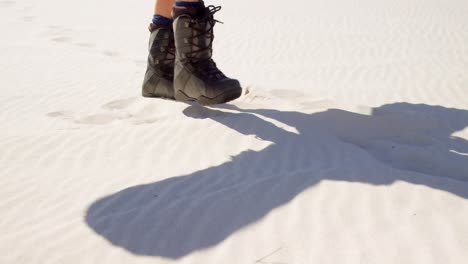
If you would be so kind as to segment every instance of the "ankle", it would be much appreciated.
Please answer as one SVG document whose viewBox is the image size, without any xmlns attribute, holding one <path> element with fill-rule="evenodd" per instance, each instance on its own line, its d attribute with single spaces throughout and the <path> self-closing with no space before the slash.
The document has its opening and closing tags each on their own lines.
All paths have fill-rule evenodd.
<svg viewBox="0 0 468 264">
<path fill-rule="evenodd" d="M 152 20 L 152 24 L 156 25 L 157 26 L 162 26 L 162 27 L 171 25 L 174 19 L 166 17 L 158 14 L 154 14 Z"/>
</svg>

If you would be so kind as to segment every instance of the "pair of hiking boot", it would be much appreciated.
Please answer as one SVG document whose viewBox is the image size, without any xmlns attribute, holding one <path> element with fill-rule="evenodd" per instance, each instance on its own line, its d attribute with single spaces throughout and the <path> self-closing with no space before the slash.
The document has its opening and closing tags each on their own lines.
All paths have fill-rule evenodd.
<svg viewBox="0 0 468 264">
<path fill-rule="evenodd" d="M 240 97 L 242 90 L 239 81 L 226 77 L 217 67 L 212 58 L 213 28 L 218 21 L 214 19 L 214 14 L 222 8 L 211 6 L 205 7 L 202 1 L 201 7 L 174 7 L 173 12 L 174 24 L 167 26 L 150 25 L 150 35 L 148 65 L 143 85 L 143 96 L 174 99 L 178 101 L 196 101 L 203 105 L 209 105 L 225 103 Z"/>
</svg>

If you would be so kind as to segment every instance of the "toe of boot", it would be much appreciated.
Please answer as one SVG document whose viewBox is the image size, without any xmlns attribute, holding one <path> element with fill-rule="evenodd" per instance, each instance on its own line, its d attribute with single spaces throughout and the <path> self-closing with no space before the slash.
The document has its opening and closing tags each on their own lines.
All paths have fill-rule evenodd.
<svg viewBox="0 0 468 264">
<path fill-rule="evenodd" d="M 222 104 L 236 99 L 240 97 L 242 93 L 242 89 L 239 81 L 234 79 L 225 79 L 219 81 L 207 84 L 207 92 L 206 96 L 201 96 L 198 100 L 199 103 L 205 105 Z"/>
</svg>

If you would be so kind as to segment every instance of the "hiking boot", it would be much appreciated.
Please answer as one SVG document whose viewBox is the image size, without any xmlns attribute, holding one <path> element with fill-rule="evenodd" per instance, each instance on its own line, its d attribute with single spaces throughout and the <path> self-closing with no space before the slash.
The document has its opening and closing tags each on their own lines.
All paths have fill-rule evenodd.
<svg viewBox="0 0 468 264">
<path fill-rule="evenodd" d="M 212 58 L 213 28 L 218 21 L 214 19 L 214 14 L 222 8 L 220 7 L 210 6 L 206 7 L 201 1 L 201 7 L 174 7 L 173 12 L 174 24 L 173 22 L 176 51 L 176 57 L 174 79 L 175 98 L 179 101 L 196 101 L 203 105 L 221 104 L 236 99 L 241 96 L 242 90 L 239 81 L 226 77 L 217 67 Z"/>
<path fill-rule="evenodd" d="M 151 33 L 149 44 L 149 53 L 146 72 L 142 89 L 142 95 L 145 97 L 153 97 L 174 99 L 174 90 L 173 86 L 174 68 L 175 53 L 174 36 L 172 28 L 172 25 L 165 26 L 161 26 L 150 24 L 149 29 Z"/>
</svg>

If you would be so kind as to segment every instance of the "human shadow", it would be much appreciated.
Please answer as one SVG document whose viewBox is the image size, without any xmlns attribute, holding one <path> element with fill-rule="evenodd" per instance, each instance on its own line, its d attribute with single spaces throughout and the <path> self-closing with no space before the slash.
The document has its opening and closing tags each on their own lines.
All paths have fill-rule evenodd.
<svg viewBox="0 0 468 264">
<path fill-rule="evenodd" d="M 98 200 L 89 207 L 86 217 L 87 224 L 97 233 L 115 245 L 138 255 L 155 256 L 177 259 L 197 251 L 217 245 L 237 231 L 260 220 L 275 209 L 286 205 L 299 194 L 323 180 L 357 182 L 373 185 L 389 185 L 396 181 L 403 181 L 447 192 L 464 199 L 468 197 L 468 141 L 452 135 L 468 126 L 468 111 L 437 106 L 397 103 L 374 108 L 371 114 L 365 115 L 334 109 L 312 114 L 264 109 L 240 109 L 234 106 L 224 106 L 230 111 L 189 106 L 184 112 L 187 116 L 195 118 L 209 118 L 245 135 L 254 135 L 271 143 L 261 151 L 246 150 L 223 164 L 158 182 L 129 188 Z"/>
</svg>

